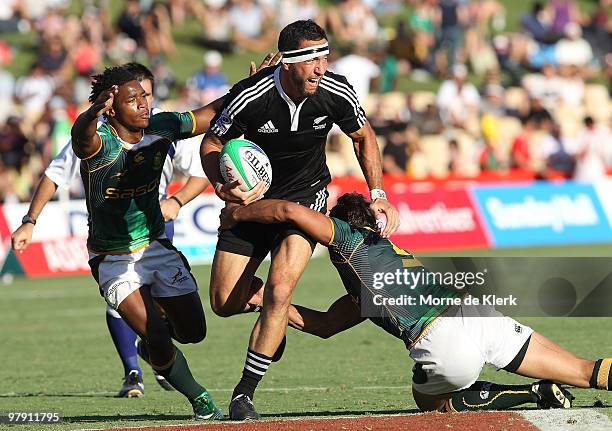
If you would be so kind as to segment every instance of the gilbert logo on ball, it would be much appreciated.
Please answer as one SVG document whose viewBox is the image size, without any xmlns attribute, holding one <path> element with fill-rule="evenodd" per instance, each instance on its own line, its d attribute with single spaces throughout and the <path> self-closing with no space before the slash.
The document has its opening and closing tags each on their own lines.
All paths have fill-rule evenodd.
<svg viewBox="0 0 612 431">
<path fill-rule="evenodd" d="M 241 190 L 246 191 L 251 190 L 259 181 L 263 181 L 266 185 L 265 190 L 267 191 L 271 184 L 272 178 L 272 171 L 269 159 L 263 150 L 254 143 L 245 139 L 234 139 L 227 142 L 222 149 L 220 156 L 220 170 L 224 180 L 228 183 L 236 181 L 239 181 Z"/>
</svg>

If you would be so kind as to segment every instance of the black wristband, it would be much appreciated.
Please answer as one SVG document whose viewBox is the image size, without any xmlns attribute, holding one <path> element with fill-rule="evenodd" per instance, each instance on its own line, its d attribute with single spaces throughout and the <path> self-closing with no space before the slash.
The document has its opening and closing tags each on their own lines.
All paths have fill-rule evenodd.
<svg viewBox="0 0 612 431">
<path fill-rule="evenodd" d="M 176 201 L 176 202 L 180 205 L 178 206 L 182 208 L 183 204 L 179 198 L 173 195 L 174 196 L 171 196 L 167 199 L 172 199 Z"/>
</svg>

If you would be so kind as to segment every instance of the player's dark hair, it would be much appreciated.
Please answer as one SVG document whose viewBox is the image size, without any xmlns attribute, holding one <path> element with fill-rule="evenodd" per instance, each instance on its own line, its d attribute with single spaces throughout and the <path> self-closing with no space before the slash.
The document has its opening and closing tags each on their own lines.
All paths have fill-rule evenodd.
<svg viewBox="0 0 612 431">
<path fill-rule="evenodd" d="M 153 73 L 147 67 L 140 63 L 134 62 L 130 62 L 123 65 L 123 67 L 133 74 L 138 81 L 141 82 L 145 80 L 150 80 L 152 87 L 152 92 L 155 93 L 155 79 Z"/>
<path fill-rule="evenodd" d="M 300 42 L 304 40 L 313 41 L 324 39 L 328 39 L 325 30 L 312 20 L 299 20 L 289 24 L 280 31 L 278 42 L 278 51 L 289 51 L 298 49 Z"/>
<path fill-rule="evenodd" d="M 336 205 L 331 209 L 330 216 L 344 221 L 355 227 L 367 227 L 376 230 L 376 219 L 374 213 L 370 207 L 370 203 L 359 193 L 354 192 L 352 193 L 346 193 L 339 198 Z"/>
<path fill-rule="evenodd" d="M 137 79 L 132 73 L 122 66 L 114 66 L 116 67 L 106 68 L 102 73 L 92 76 L 92 82 L 91 93 L 88 100 L 93 103 L 102 92 L 110 88 L 114 85 L 120 86 L 126 83 Z"/>
</svg>

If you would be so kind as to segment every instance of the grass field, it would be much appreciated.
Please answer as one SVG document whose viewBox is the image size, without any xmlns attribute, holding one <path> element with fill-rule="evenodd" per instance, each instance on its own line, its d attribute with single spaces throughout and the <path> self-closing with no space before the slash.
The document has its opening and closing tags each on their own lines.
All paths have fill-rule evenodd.
<svg viewBox="0 0 612 431">
<path fill-rule="evenodd" d="M 142 399 L 117 399 L 113 397 L 121 385 L 122 369 L 105 326 L 104 304 L 91 277 L 29 280 L 17 278 L 11 286 L 0 286 L 0 327 L 3 365 L 0 369 L 0 412 L 19 411 L 57 411 L 64 415 L 64 423 L 60 425 L 45 425 L 44 429 L 61 430 L 190 423 L 191 408 L 181 395 L 162 391 L 154 382 L 149 369 L 144 366 L 146 394 Z M 402 343 L 367 322 L 330 340 L 322 340 L 292 331 L 288 332 L 288 345 L 283 360 L 270 368 L 256 395 L 256 405 L 265 417 L 319 417 L 354 414 L 358 415 L 417 412 L 410 391 L 411 362 Z M 226 413 L 231 390 L 240 376 L 249 335 L 255 316 L 245 315 L 224 319 L 214 316 L 208 307 L 207 290 L 210 267 L 195 267 L 195 275 L 203 289 L 209 329 L 207 339 L 199 345 L 183 347 L 195 376 L 208 387 L 222 409 Z M 610 356 L 612 318 L 531 318 L 521 320 L 569 349 L 591 358 Z M 335 271 L 325 258 L 312 260 L 295 293 L 295 302 L 323 309 L 344 292 Z M 514 255 L 551 255 L 553 250 L 559 255 L 611 256 L 612 246 L 513 250 Z M 612 405 L 611 393 L 576 390 L 578 407 Z M 525 379 L 487 369 L 483 378 L 504 382 L 521 382 Z M 18 430 L 42 429 L 41 427 L 19 425 Z M 599 408 L 609 416 L 611 409 Z"/>
</svg>

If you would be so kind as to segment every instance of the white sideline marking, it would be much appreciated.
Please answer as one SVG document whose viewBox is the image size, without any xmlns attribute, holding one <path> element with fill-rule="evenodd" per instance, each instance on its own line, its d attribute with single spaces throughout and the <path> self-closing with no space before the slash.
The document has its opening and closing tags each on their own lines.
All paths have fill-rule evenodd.
<svg viewBox="0 0 612 431">
<path fill-rule="evenodd" d="M 337 387 L 313 387 L 303 386 L 301 387 L 288 387 L 266 388 L 258 388 L 256 392 L 287 392 L 302 391 L 307 392 L 337 390 L 358 390 L 362 391 L 377 390 L 408 390 L 409 386 L 367 386 L 347 387 L 343 388 Z M 89 392 L 77 392 L 68 394 L 72 397 L 77 396 L 105 395 L 114 396 L 117 392 L 101 391 L 91 391 Z M 40 396 L 43 397 L 51 394 L 37 393 L 29 395 L 28 393 L 21 393 L 9 392 L 7 393 L 0 393 L 0 397 L 22 397 L 28 395 L 32 397 Z M 232 392 L 235 388 L 208 388 L 208 392 Z M 52 394 L 53 395 L 58 396 L 57 394 Z"/>
<path fill-rule="evenodd" d="M 612 422 L 608 416 L 591 409 L 585 409 L 580 408 L 576 409 L 561 409 L 539 410 L 532 410 L 516 411 L 526 419 L 532 423 L 542 431 L 567 431 L 608 431 L 612 429 Z"/>
</svg>

